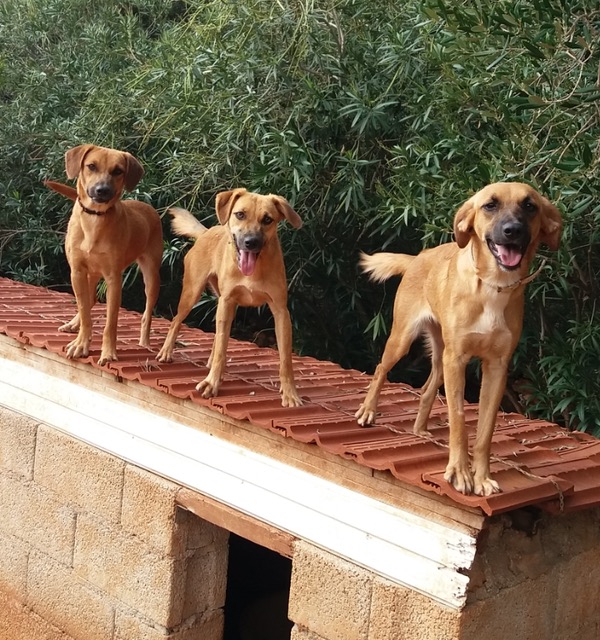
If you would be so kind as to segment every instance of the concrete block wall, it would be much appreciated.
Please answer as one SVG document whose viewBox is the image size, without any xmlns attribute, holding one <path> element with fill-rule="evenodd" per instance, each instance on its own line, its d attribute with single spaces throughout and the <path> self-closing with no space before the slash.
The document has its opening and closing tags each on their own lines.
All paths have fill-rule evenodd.
<svg viewBox="0 0 600 640">
<path fill-rule="evenodd" d="M 228 533 L 177 507 L 176 496 L 179 486 L 142 470 L 49 427 L 0 407 L 0 640 L 222 640 L 228 550 Z"/>
<path fill-rule="evenodd" d="M 600 586 L 600 527 L 600 511 L 594 510 L 562 516 L 554 516 L 531 510 L 493 518 L 480 537 L 476 560 L 470 571 L 469 595 L 462 610 L 451 609 L 419 593 L 386 580 L 305 542 L 297 542 L 295 547 L 289 608 L 290 619 L 295 623 L 290 640 L 482 640 L 504 640 L 508 637 L 520 640 L 597 640 L 600 636 L 600 610 L 597 605 Z"/>
<path fill-rule="evenodd" d="M 222 640 L 228 557 L 228 533 L 176 506 L 180 487 L 35 421 L 0 407 L 0 640 Z M 479 537 L 477 558 L 469 571 L 469 595 L 463 610 L 452 609 L 410 589 L 400 586 L 301 540 L 294 544 L 288 614 L 294 625 L 290 640 L 505 640 L 506 636 L 526 640 L 596 640 L 600 635 L 600 609 L 596 605 L 600 584 L 600 511 L 594 510 L 554 517 L 532 508 L 490 519 Z"/>
</svg>

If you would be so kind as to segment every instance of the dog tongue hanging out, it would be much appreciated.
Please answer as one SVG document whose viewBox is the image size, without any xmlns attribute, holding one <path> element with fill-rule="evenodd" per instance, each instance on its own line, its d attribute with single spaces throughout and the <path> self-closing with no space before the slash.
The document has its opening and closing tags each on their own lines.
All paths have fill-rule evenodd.
<svg viewBox="0 0 600 640">
<path fill-rule="evenodd" d="M 190 212 L 177 208 L 169 210 L 173 218 L 172 227 L 175 233 L 195 238 L 195 244 L 186 255 L 183 288 L 177 314 L 173 320 L 165 341 L 157 357 L 160 362 L 171 361 L 179 328 L 208 284 L 219 298 L 217 310 L 216 336 L 209 364 L 210 369 L 205 379 L 196 386 L 205 398 L 217 395 L 224 371 L 227 345 L 232 321 L 237 306 L 259 306 L 268 304 L 274 316 L 276 337 L 280 358 L 280 381 L 283 406 L 299 406 L 302 402 L 295 388 L 292 365 L 292 330 L 287 304 L 287 285 L 282 252 L 277 233 L 278 221 L 285 220 L 295 228 L 300 228 L 303 222 L 287 201 L 281 196 L 250 193 L 244 188 L 218 193 L 216 200 L 216 212 L 220 225 L 206 229 Z"/>
</svg>

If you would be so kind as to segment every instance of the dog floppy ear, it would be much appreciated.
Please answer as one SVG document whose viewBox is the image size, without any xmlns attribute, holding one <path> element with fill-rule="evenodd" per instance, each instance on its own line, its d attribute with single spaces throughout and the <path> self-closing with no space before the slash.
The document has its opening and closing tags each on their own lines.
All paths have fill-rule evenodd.
<svg viewBox="0 0 600 640">
<path fill-rule="evenodd" d="M 542 202 L 541 211 L 541 223 L 540 242 L 547 245 L 550 250 L 554 251 L 558 250 L 562 231 L 562 217 L 558 208 L 548 201 L 545 197 L 541 197 Z"/>
<path fill-rule="evenodd" d="M 291 206 L 287 200 L 281 196 L 270 194 L 275 206 L 279 212 L 288 222 L 294 229 L 300 229 L 303 223 L 300 217 Z"/>
<path fill-rule="evenodd" d="M 474 231 L 473 226 L 475 215 L 475 209 L 473 205 L 473 197 L 464 203 L 458 210 L 454 218 L 454 232 L 455 240 L 460 248 L 466 247 Z"/>
<path fill-rule="evenodd" d="M 67 177 L 70 179 L 74 179 L 79 175 L 85 155 L 96 145 L 88 144 L 83 144 L 68 150 L 65 154 L 65 165 Z"/>
<path fill-rule="evenodd" d="M 139 182 L 144 174 L 144 170 L 140 162 L 131 154 L 127 152 L 124 152 L 127 164 L 124 183 L 126 189 L 129 191 L 133 190 Z"/>
<path fill-rule="evenodd" d="M 234 203 L 244 194 L 248 191 L 244 188 L 238 188 L 228 191 L 219 192 L 216 197 L 216 214 L 220 224 L 225 225 L 227 222 L 233 210 Z"/>
</svg>

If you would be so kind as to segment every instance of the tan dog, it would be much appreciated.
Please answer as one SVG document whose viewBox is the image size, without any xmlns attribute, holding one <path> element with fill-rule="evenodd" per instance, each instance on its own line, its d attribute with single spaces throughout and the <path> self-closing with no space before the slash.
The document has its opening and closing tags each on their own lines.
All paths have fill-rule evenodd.
<svg viewBox="0 0 600 640">
<path fill-rule="evenodd" d="M 277 233 L 277 223 L 285 218 L 295 229 L 302 226 L 301 219 L 284 198 L 276 195 L 263 196 L 240 188 L 216 194 L 216 212 L 220 225 L 207 229 L 190 213 L 182 209 L 171 209 L 174 233 L 195 238 L 196 242 L 185 257 L 183 287 L 177 313 L 171 324 L 163 346 L 156 358 L 162 362 L 171 361 L 179 328 L 208 284 L 219 298 L 216 316 L 216 334 L 209 362 L 209 374 L 196 387 L 206 398 L 217 395 L 225 367 L 226 352 L 232 323 L 237 306 L 259 306 L 267 303 L 275 319 L 275 330 L 280 360 L 280 381 L 283 406 L 298 406 L 302 404 L 295 387 L 292 364 L 292 328 L 287 303 L 287 285 L 283 257 Z"/>
<path fill-rule="evenodd" d="M 374 280 L 383 281 L 394 275 L 404 274 L 396 296 L 392 330 L 364 402 L 355 415 L 362 426 L 375 422 L 379 393 L 389 371 L 408 351 L 415 338 L 424 332 L 431 352 L 432 371 L 424 386 L 414 429 L 417 434 L 426 433 L 428 419 L 438 388 L 444 382 L 449 415 L 450 449 L 445 477 L 459 492 L 489 495 L 501 489 L 491 478 L 489 460 L 496 415 L 505 389 L 508 365 L 520 336 L 523 317 L 525 284 L 538 274 L 528 277 L 528 271 L 539 244 L 544 243 L 552 250 L 558 250 L 562 226 L 560 212 L 526 183 L 496 183 L 482 189 L 461 206 L 454 219 L 455 242 L 420 252 L 419 256 L 385 253 L 370 256 L 362 255 L 361 264 Z M 474 445 L 472 471 L 469 464 L 464 416 L 465 367 L 473 355 L 482 360 L 482 378 L 476 441 Z"/>
<path fill-rule="evenodd" d="M 144 277 L 146 301 L 142 322 L 139 344 L 148 348 L 152 313 L 159 295 L 160 279 L 159 271 L 163 249 L 161 220 L 155 209 L 148 204 L 134 200 L 120 201 L 124 189 L 133 190 L 143 175 L 143 168 L 136 158 L 126 152 L 85 144 L 69 150 L 65 155 L 66 172 L 69 179 L 77 178 L 77 189 L 47 180 L 45 185 L 75 201 L 66 236 L 65 249 L 71 272 L 71 277 L 78 313 L 58 330 L 79 333 L 67 347 L 67 358 L 88 356 L 92 332 L 91 310 L 96 301 L 96 288 L 100 278 L 104 278 L 107 286 L 107 315 L 99 364 L 117 360 L 116 346 L 118 315 L 121 302 L 123 270 L 136 260 Z"/>
</svg>

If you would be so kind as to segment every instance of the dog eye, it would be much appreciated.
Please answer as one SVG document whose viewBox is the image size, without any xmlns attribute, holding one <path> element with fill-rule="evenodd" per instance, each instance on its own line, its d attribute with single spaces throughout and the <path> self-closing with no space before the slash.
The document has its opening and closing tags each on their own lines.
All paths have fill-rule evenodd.
<svg viewBox="0 0 600 640">
<path fill-rule="evenodd" d="M 522 203 L 522 208 L 527 212 L 532 212 L 536 210 L 536 206 L 531 200 L 527 199 Z"/>
<path fill-rule="evenodd" d="M 241 211 L 237 211 L 239 212 L 235 212 L 234 215 L 238 220 L 243 220 L 247 217 L 246 216 L 245 212 Z"/>
<path fill-rule="evenodd" d="M 492 211 L 496 210 L 498 204 L 494 201 L 490 201 L 482 205 L 482 208 L 487 211 Z"/>
<path fill-rule="evenodd" d="M 264 225 L 269 225 L 274 221 L 273 218 L 268 215 L 265 215 L 262 220 L 261 223 Z"/>
<path fill-rule="evenodd" d="M 119 176 L 123 174 L 124 172 L 122 169 L 117 167 L 111 173 L 111 175 L 115 176 Z"/>
<path fill-rule="evenodd" d="M 86 165 L 89 171 L 94 172 L 97 170 L 97 166 L 93 163 L 90 163 Z"/>
</svg>

